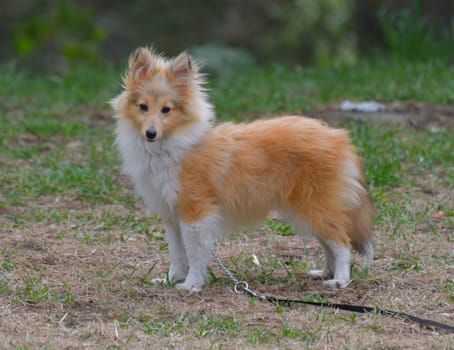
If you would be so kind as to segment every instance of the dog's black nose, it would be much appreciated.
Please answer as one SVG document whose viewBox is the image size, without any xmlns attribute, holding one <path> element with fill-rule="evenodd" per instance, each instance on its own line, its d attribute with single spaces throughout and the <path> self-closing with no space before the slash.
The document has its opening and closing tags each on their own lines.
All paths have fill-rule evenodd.
<svg viewBox="0 0 454 350">
<path fill-rule="evenodd" d="M 155 128 L 153 127 L 150 128 L 145 131 L 146 140 L 147 139 L 149 141 L 154 141 L 157 135 L 157 132 Z"/>
</svg>

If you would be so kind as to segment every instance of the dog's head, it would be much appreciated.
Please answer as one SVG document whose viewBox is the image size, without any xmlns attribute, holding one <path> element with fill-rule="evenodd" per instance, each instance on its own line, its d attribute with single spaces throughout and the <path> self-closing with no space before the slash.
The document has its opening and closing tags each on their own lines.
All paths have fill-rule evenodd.
<svg viewBox="0 0 454 350">
<path fill-rule="evenodd" d="M 208 104 L 202 91 L 201 86 L 202 81 L 198 65 L 188 53 L 184 52 L 172 59 L 167 59 L 147 48 L 138 48 L 130 56 L 127 70 L 123 79 L 123 85 L 124 91 L 110 102 L 118 118 L 125 118 L 129 119 L 146 141 L 153 142 L 174 133 L 182 132 L 190 125 L 201 118 L 204 111 L 199 110 Z"/>
</svg>

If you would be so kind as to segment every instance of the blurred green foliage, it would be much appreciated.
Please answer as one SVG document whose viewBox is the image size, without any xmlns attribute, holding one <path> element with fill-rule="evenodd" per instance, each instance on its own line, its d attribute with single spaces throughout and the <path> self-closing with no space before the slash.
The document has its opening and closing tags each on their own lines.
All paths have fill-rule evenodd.
<svg viewBox="0 0 454 350">
<path fill-rule="evenodd" d="M 429 18 L 425 18 L 421 10 L 420 1 L 413 1 L 412 6 L 392 11 L 388 8 L 381 8 L 378 15 L 387 51 L 394 58 L 401 59 L 414 60 L 413 61 L 434 59 L 450 61 L 454 59 L 454 13 L 452 16 L 450 26 L 443 27 Z"/>
<path fill-rule="evenodd" d="M 153 44 L 160 51 L 173 55 L 187 49 L 206 62 L 207 71 L 220 75 L 252 68 L 256 64 L 266 64 L 274 62 L 302 65 L 312 64 L 318 67 L 353 65 L 366 55 L 391 56 L 398 59 L 419 61 L 441 59 L 451 63 L 454 59 L 454 4 L 448 0 L 433 2 L 426 0 L 317 0 L 215 0 L 208 2 L 204 0 L 169 0 L 163 1 L 135 0 L 133 4 L 120 0 L 101 0 L 97 1 L 81 0 L 3 0 L 0 15 L 0 60 L 14 60 L 32 70 L 60 70 L 79 63 L 100 64 L 108 60 L 114 64 L 124 60 L 136 46 Z"/>
<path fill-rule="evenodd" d="M 202 64 L 204 72 L 208 73 L 213 76 L 230 76 L 230 75 L 246 71 L 255 67 L 255 60 L 253 56 L 245 50 L 241 50 L 236 48 L 228 47 L 218 43 L 214 44 L 210 44 L 191 47 L 188 51 L 196 60 Z"/>
<path fill-rule="evenodd" d="M 18 55 L 23 57 L 31 55 L 41 51 L 47 52 L 58 56 L 66 60 L 69 64 L 77 62 L 96 63 L 101 62 L 101 56 L 100 45 L 106 37 L 105 31 L 94 24 L 93 17 L 91 10 L 78 6 L 70 1 L 60 0 L 46 12 L 39 11 L 24 20 L 17 23 L 13 29 L 13 43 L 15 51 Z"/>
<path fill-rule="evenodd" d="M 282 24 L 279 31 L 274 33 L 269 40 L 273 42 L 284 42 L 290 51 L 297 52 L 302 50 L 306 51 L 307 59 L 315 64 L 325 66 L 329 64 L 350 64 L 355 62 L 357 57 L 354 34 L 352 29 L 354 0 L 321 0 L 317 1 L 309 0 L 296 0 L 286 10 L 281 19 Z"/>
</svg>

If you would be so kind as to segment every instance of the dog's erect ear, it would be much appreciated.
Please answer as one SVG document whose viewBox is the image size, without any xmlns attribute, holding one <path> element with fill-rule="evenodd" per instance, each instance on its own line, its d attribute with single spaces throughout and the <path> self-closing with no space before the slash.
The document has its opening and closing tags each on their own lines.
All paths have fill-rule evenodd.
<svg viewBox="0 0 454 350">
<path fill-rule="evenodd" d="M 186 84 L 190 81 L 193 76 L 197 71 L 197 67 L 191 56 L 188 53 L 184 52 L 174 58 L 171 64 L 171 68 L 175 81 L 179 84 Z"/>
<path fill-rule="evenodd" d="M 144 47 L 140 47 L 131 54 L 129 58 L 129 65 L 128 72 L 126 78 L 126 84 L 130 83 L 137 82 L 144 79 L 148 75 L 147 74 L 150 69 L 152 60 L 152 56 L 150 50 Z"/>
</svg>

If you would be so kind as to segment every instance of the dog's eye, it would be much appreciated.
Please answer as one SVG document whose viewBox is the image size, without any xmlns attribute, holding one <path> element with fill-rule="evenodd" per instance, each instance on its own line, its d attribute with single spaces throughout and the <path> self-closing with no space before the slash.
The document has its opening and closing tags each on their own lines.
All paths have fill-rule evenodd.
<svg viewBox="0 0 454 350">
<path fill-rule="evenodd" d="M 140 105 L 139 103 L 139 108 L 143 111 L 148 111 L 148 106 L 145 104 L 141 103 Z"/>
<path fill-rule="evenodd" d="M 162 106 L 161 113 L 166 114 L 170 112 L 170 107 L 166 106 L 164 106 L 163 108 Z"/>
</svg>

